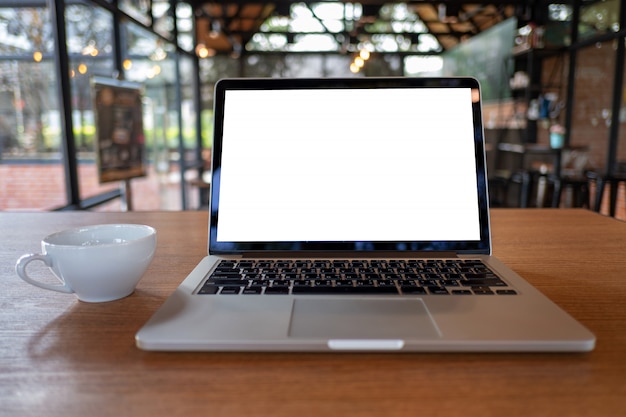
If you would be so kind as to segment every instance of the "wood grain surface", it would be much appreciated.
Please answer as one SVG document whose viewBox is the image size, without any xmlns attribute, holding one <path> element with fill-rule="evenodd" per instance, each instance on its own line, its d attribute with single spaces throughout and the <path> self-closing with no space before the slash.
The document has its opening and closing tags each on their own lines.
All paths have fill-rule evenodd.
<svg viewBox="0 0 626 417">
<path fill-rule="evenodd" d="M 206 212 L 60 213 L 0 213 L 0 415 L 5 416 L 346 416 L 626 416 L 626 223 L 580 209 L 492 209 L 493 253 L 595 333 L 598 345 L 593 352 L 582 354 L 425 354 L 178 353 L 151 353 L 135 348 L 134 334 L 207 252 L 207 216 Z M 50 233 L 76 226 L 116 222 L 149 224 L 158 230 L 157 254 L 133 295 L 111 303 L 90 304 L 77 301 L 74 296 L 42 290 L 23 282 L 14 272 L 14 264 L 21 254 L 40 251 L 40 240 Z M 32 266 L 32 275 L 49 280 L 46 268 Z"/>
</svg>

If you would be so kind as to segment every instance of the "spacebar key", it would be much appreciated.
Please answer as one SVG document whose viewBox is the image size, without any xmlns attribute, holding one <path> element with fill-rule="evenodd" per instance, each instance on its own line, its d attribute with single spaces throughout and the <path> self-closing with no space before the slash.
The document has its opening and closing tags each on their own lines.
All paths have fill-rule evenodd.
<svg viewBox="0 0 626 417">
<path fill-rule="evenodd" d="M 349 294 L 398 294 L 396 287 L 378 287 L 370 286 L 348 287 L 320 287 L 296 286 L 292 290 L 292 294 L 327 294 L 331 295 L 334 294 L 338 295 Z"/>
</svg>

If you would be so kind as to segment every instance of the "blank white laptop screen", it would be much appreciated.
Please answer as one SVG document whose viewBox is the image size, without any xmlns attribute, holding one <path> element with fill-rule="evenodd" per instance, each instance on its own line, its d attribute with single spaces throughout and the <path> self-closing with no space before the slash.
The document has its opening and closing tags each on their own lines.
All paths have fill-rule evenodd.
<svg viewBox="0 0 626 417">
<path fill-rule="evenodd" d="M 228 90 L 225 94 L 217 239 L 224 242 L 349 241 L 458 241 L 480 240 L 480 231 L 471 88 L 382 88 L 371 89 Z"/>
</svg>

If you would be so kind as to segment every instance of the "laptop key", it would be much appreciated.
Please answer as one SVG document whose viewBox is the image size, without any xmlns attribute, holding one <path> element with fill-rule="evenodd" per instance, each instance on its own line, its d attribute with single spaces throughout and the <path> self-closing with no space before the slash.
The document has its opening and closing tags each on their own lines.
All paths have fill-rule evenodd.
<svg viewBox="0 0 626 417">
<path fill-rule="evenodd" d="M 210 278 L 209 281 L 210 282 L 216 285 L 223 286 L 234 286 L 247 285 L 248 281 L 246 278 L 246 280 L 236 279 L 218 279 Z"/>
<path fill-rule="evenodd" d="M 514 290 L 508 289 L 499 289 L 495 292 L 499 295 L 515 295 L 518 293 Z"/>
<path fill-rule="evenodd" d="M 493 278 L 495 279 L 474 279 L 465 281 L 461 281 L 463 286 L 481 287 L 500 286 L 506 286 L 506 285 L 503 281 L 498 278 Z"/>
<path fill-rule="evenodd" d="M 448 290 L 446 288 L 437 286 L 429 286 L 428 289 L 430 293 L 430 294 L 439 295 L 449 294 Z"/>
<path fill-rule="evenodd" d="M 396 287 L 354 286 L 356 287 L 341 286 L 337 287 L 310 287 L 301 286 L 292 288 L 292 294 L 326 294 L 330 295 L 334 294 L 338 295 L 351 294 L 398 294 Z"/>
<path fill-rule="evenodd" d="M 468 273 L 464 274 L 464 277 L 469 280 L 495 278 L 495 274 L 488 272 L 489 273 L 484 273 L 480 272 L 482 273 Z"/>
<path fill-rule="evenodd" d="M 219 288 L 219 287 L 215 285 L 211 285 L 207 283 L 198 291 L 198 294 L 204 294 L 202 295 L 211 294 L 215 294 L 218 292 Z"/>
<path fill-rule="evenodd" d="M 241 294 L 261 294 L 262 290 L 263 287 L 257 286 L 253 286 L 255 287 L 250 287 L 246 288 L 245 287 Z"/>
<path fill-rule="evenodd" d="M 406 285 L 405 286 L 401 286 L 401 290 L 403 294 L 426 294 L 426 291 L 424 287 Z"/>
<path fill-rule="evenodd" d="M 232 286 L 225 286 L 227 287 L 223 287 L 220 293 L 220 294 L 229 295 L 235 295 L 240 293 L 241 288 L 237 286 L 238 287 Z"/>
<path fill-rule="evenodd" d="M 265 289 L 265 294 L 271 294 L 269 295 L 280 294 L 289 294 L 289 287 L 269 287 Z"/>
<path fill-rule="evenodd" d="M 217 272 L 210 276 L 211 281 L 212 280 L 222 280 L 237 279 L 241 279 L 242 275 L 238 272 L 231 272 L 227 273 L 221 272 Z"/>
</svg>

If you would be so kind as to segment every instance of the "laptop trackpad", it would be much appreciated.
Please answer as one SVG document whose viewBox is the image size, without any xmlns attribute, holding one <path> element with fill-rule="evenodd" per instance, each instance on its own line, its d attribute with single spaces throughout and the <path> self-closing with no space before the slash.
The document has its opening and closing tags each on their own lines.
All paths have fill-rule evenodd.
<svg viewBox="0 0 626 417">
<path fill-rule="evenodd" d="M 305 298 L 294 300 L 289 333 L 289 337 L 336 339 L 394 339 L 417 338 L 440 338 L 440 333 L 421 299 L 359 298 L 346 298 L 323 299 Z"/>
</svg>

